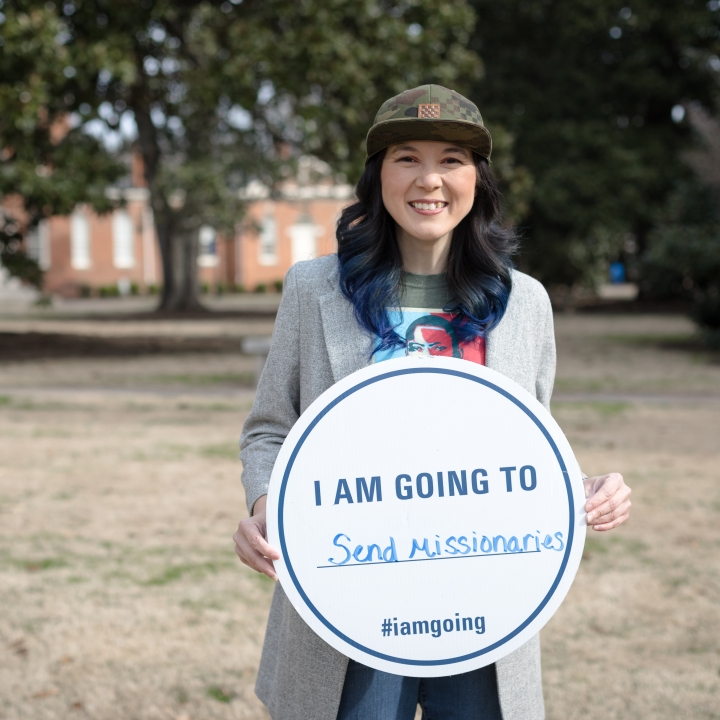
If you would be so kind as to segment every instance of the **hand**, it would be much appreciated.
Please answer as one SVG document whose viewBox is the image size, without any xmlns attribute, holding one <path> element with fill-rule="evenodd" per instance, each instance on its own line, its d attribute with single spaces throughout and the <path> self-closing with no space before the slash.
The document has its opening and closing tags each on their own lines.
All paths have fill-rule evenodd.
<svg viewBox="0 0 720 720">
<path fill-rule="evenodd" d="M 266 542 L 266 508 L 267 496 L 263 495 L 254 503 L 253 516 L 242 520 L 233 536 L 235 543 L 235 551 L 242 562 L 258 572 L 262 573 L 274 580 L 278 579 L 271 561 L 279 559 L 280 553 Z"/>
<path fill-rule="evenodd" d="M 585 492 L 587 500 L 585 507 L 587 512 L 587 523 L 594 531 L 607 531 L 620 525 L 628 519 L 631 505 L 630 497 L 631 491 L 619 473 L 611 473 L 584 479 Z"/>
</svg>

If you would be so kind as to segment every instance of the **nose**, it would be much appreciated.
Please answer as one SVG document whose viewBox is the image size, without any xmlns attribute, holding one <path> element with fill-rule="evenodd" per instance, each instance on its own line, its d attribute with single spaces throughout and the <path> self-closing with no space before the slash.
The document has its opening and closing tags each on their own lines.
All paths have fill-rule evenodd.
<svg viewBox="0 0 720 720">
<path fill-rule="evenodd" d="M 431 191 L 440 188 L 442 185 L 442 179 L 441 175 L 433 170 L 423 170 L 418 176 L 416 180 L 416 185 L 424 190 Z"/>
</svg>

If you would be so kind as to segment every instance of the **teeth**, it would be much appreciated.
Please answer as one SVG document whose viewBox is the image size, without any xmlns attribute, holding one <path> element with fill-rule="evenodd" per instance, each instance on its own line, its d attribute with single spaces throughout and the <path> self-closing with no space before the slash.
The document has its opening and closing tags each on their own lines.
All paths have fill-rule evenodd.
<svg viewBox="0 0 720 720">
<path fill-rule="evenodd" d="M 424 203 L 415 202 L 410 204 L 417 209 L 426 210 L 433 210 L 443 208 L 448 204 L 446 202 Z"/>
</svg>

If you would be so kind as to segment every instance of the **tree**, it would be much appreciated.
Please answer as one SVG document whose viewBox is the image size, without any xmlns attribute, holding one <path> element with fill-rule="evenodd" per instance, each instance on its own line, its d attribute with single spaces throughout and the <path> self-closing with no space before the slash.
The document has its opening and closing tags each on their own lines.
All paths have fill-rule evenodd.
<svg viewBox="0 0 720 720">
<path fill-rule="evenodd" d="M 33 55 L 24 37 L 12 46 L 26 64 L 2 73 L 0 91 L 0 147 L 13 149 L 0 171 L 0 194 L 18 192 L 26 198 L 26 207 L 40 208 L 40 215 L 64 211 L 80 199 L 106 210 L 109 202 L 83 165 L 89 163 L 111 179 L 127 142 L 108 148 L 108 133 L 136 127 L 136 144 L 142 156 L 162 257 L 164 282 L 162 309 L 192 309 L 198 306 L 195 263 L 198 230 L 203 223 L 231 233 L 243 210 L 238 191 L 249 179 L 258 178 L 270 185 L 290 171 L 298 154 L 310 152 L 353 176 L 362 165 L 364 135 L 381 101 L 407 87 L 431 81 L 449 85 L 459 76 L 472 76 L 481 70 L 476 56 L 464 48 L 475 18 L 465 2 L 429 0 L 238 0 L 227 2 L 176 0 L 142 0 L 138 3 L 121 3 L 110 0 L 68 0 L 60 4 L 10 0 L 4 4 L 5 26 L 32 28 L 43 35 L 43 57 L 55 55 L 54 63 Z M 38 147 L 43 147 L 43 167 L 51 168 L 55 193 L 33 178 L 29 187 L 12 182 L 20 166 L 37 167 Z M 73 129 L 58 143 L 52 143 L 52 129 L 66 117 Z M 32 132 L 22 128 L 21 117 L 30 118 Z"/>
<path fill-rule="evenodd" d="M 691 105 L 687 109 L 690 122 L 697 135 L 697 146 L 682 155 L 697 177 L 678 183 L 667 207 L 661 213 L 657 229 L 653 232 L 651 244 L 643 259 L 643 280 L 649 295 L 662 298 L 684 297 L 691 302 L 691 315 L 716 346 L 720 341 L 720 121 L 700 107 Z"/>
<path fill-rule="evenodd" d="M 78 202 L 89 202 L 101 213 L 113 207 L 103 190 L 125 173 L 123 167 L 105 152 L 96 139 L 68 125 L 67 113 L 75 98 L 67 86 L 62 53 L 58 51 L 56 39 L 62 31 L 62 23 L 55 13 L 41 7 L 25 13 L 14 12 L 0 5 L 0 199 L 15 195 L 22 196 L 25 223 L 0 208 L 0 257 L 11 272 L 37 285 L 41 279 L 39 267 L 22 252 L 22 225 L 33 226 L 50 214 L 68 214 Z"/>
<path fill-rule="evenodd" d="M 534 184 L 528 212 L 522 220 L 525 237 L 522 263 L 546 283 L 572 284 L 592 280 L 605 260 L 645 252 L 657 219 L 679 179 L 690 175 L 679 154 L 691 143 L 687 121 L 681 121 L 683 101 L 695 100 L 711 107 L 720 73 L 718 30 L 720 26 L 720 3 L 667 0 L 625 0 L 619 3 L 602 0 L 527 0 L 499 3 L 492 0 L 471 0 L 479 18 L 469 46 L 483 58 L 485 73 L 474 85 L 472 94 L 491 127 L 499 121 L 516 137 L 515 157 L 530 172 Z"/>
</svg>

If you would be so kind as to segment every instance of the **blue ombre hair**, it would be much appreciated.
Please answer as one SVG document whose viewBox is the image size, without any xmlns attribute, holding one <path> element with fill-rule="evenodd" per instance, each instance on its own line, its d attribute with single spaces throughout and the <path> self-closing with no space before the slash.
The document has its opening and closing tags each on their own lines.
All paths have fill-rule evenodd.
<svg viewBox="0 0 720 720">
<path fill-rule="evenodd" d="M 357 201 L 342 212 L 337 229 L 338 254 L 341 290 L 352 304 L 357 322 L 377 338 L 373 353 L 404 345 L 389 316 L 388 309 L 398 308 L 403 279 L 401 253 L 396 240 L 394 220 L 385 208 L 382 199 L 380 174 L 385 151 L 380 151 L 370 158 L 356 188 Z M 471 210 L 453 231 L 446 276 L 449 293 L 453 299 L 443 310 L 457 314 L 453 321 L 455 331 L 461 343 L 483 335 L 501 320 L 505 312 L 511 288 L 512 257 L 518 245 L 515 233 L 499 226 L 500 206 L 500 192 L 486 160 L 473 153 L 477 172 L 476 195 Z"/>
</svg>

